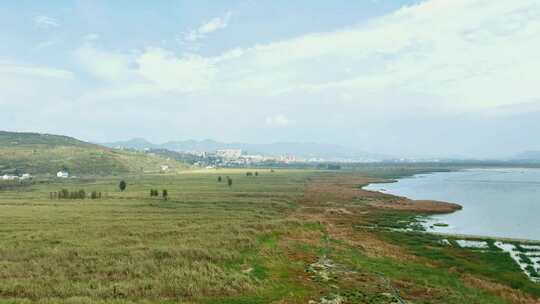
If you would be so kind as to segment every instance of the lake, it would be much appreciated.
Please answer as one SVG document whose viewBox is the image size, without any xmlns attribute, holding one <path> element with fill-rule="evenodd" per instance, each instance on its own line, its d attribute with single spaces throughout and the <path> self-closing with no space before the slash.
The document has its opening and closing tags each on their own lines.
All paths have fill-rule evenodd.
<svg viewBox="0 0 540 304">
<path fill-rule="evenodd" d="M 445 233 L 475 235 L 536 240 L 540 240 L 540 169 L 513 169 L 472 169 L 454 172 L 443 172 L 427 174 L 422 174 L 400 179 L 396 183 L 378 184 L 371 184 L 363 189 L 378 191 L 406 197 L 413 199 L 429 199 L 457 203 L 463 206 L 463 210 L 451 214 L 430 216 L 424 225 L 430 231 Z M 449 224 L 447 227 L 432 226 L 437 223 Z"/>
</svg>

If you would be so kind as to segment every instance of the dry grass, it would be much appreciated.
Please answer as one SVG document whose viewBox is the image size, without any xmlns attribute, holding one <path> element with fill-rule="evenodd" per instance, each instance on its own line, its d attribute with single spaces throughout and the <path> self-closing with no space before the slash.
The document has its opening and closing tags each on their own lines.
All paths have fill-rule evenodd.
<svg viewBox="0 0 540 304">
<path fill-rule="evenodd" d="M 352 173 L 339 174 L 303 171 L 259 171 L 259 177 L 246 177 L 244 170 L 220 170 L 169 175 L 127 177 L 128 190 L 122 193 L 117 190 L 118 179 L 105 179 L 36 184 L 24 189 L 9 189 L 0 193 L 0 303 L 306 303 L 337 293 L 350 303 L 391 303 L 387 294 L 392 291 L 387 282 L 402 290 L 404 298 L 414 303 L 480 303 L 535 303 L 518 301 L 533 298 L 503 285 L 492 285 L 471 272 L 467 278 L 439 266 L 436 260 L 416 255 L 405 246 L 383 239 L 378 232 L 355 228 L 379 221 L 387 215 L 400 216 L 398 211 L 374 208 L 373 202 L 397 199 L 386 195 L 362 190 L 358 186 L 377 180 Z M 104 200 L 67 201 L 49 200 L 48 193 L 59 188 L 97 190 L 107 194 Z M 327 280 L 321 281 L 308 271 L 310 266 L 322 260 L 328 261 Z M 150 198 L 147 191 L 154 189 L 169 189 L 169 200 Z M 233 177 L 233 188 L 217 181 L 217 175 Z M 521 293 L 524 298 L 511 297 Z"/>
<path fill-rule="evenodd" d="M 511 303 L 522 304 L 536 304 L 540 303 L 539 299 L 515 289 L 506 286 L 499 283 L 491 282 L 489 280 L 483 279 L 469 275 L 464 275 L 464 281 L 469 285 L 473 287 L 489 291 L 494 294 L 495 294 Z"/>
<path fill-rule="evenodd" d="M 101 180 L 91 183 L 53 184 L 35 185 L 29 193 L 3 192 L 0 201 L 0 297 L 32 300 L 45 299 L 68 299 L 74 297 L 97 299 L 122 299 L 135 301 L 141 299 L 165 300 L 172 299 L 187 301 L 196 299 L 231 296 L 257 290 L 260 286 L 253 277 L 242 272 L 239 265 L 249 262 L 261 236 L 277 230 L 281 224 L 280 215 L 300 193 L 294 179 L 306 174 L 276 174 L 249 179 L 234 171 L 222 173 L 232 176 L 237 183 L 231 188 L 217 182 L 216 174 L 144 177 L 128 179 L 128 192 L 122 193 L 115 191 L 117 180 Z M 67 201 L 48 200 L 48 193 L 63 187 L 108 192 L 108 198 L 103 200 Z M 147 193 L 150 187 L 169 189 L 170 200 L 150 199 Z M 276 195 L 260 197 L 269 191 Z"/>
</svg>

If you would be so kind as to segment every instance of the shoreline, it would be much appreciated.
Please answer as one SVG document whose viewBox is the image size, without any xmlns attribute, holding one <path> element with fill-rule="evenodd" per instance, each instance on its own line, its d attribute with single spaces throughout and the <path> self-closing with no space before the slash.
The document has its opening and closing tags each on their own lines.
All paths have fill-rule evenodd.
<svg viewBox="0 0 540 304">
<path fill-rule="evenodd" d="M 514 243 L 533 244 L 540 245 L 540 240 L 510 237 L 502 237 L 481 235 L 469 234 L 464 234 L 445 232 L 429 231 L 416 231 L 423 233 L 456 238 L 479 240 L 490 240 Z M 415 203 L 424 202 L 429 202 L 433 204 L 452 205 L 460 206 L 449 212 L 428 212 L 424 214 L 420 214 L 417 216 L 428 216 L 439 214 L 450 214 L 463 209 L 463 206 L 453 203 L 443 201 L 429 200 L 415 200 L 410 198 L 381 191 L 364 189 L 364 188 L 374 184 L 390 184 L 397 183 L 399 179 L 389 179 L 388 181 L 383 180 L 371 182 L 360 186 L 361 190 L 382 195 L 389 196 L 399 199 L 404 199 Z M 410 176 L 411 177 L 422 174 L 431 174 L 436 172 L 426 173 L 414 174 Z M 385 207 L 388 209 L 401 210 L 398 208 L 393 208 Z M 477 169 L 483 169 L 482 167 Z M 509 169 L 515 169 L 514 167 Z"/>
<path fill-rule="evenodd" d="M 361 185 L 360 186 L 360 190 L 366 193 L 375 194 L 383 198 L 392 198 L 389 200 L 382 200 L 369 204 L 374 207 L 386 209 L 390 209 L 400 211 L 411 211 L 421 213 L 426 215 L 431 214 L 449 214 L 463 209 L 463 206 L 459 204 L 450 202 L 434 200 L 417 200 L 402 196 L 387 193 L 380 191 L 364 189 L 366 187 L 372 184 L 389 184 L 399 182 L 395 179 L 388 180 L 378 180 Z"/>
<path fill-rule="evenodd" d="M 534 245 L 540 245 L 540 240 L 525 239 L 521 238 L 504 237 L 486 236 L 467 234 L 457 234 L 440 232 L 424 231 L 419 232 L 443 236 L 457 238 L 465 239 L 478 240 L 489 240 L 506 242 L 511 243 L 529 244 Z"/>
</svg>

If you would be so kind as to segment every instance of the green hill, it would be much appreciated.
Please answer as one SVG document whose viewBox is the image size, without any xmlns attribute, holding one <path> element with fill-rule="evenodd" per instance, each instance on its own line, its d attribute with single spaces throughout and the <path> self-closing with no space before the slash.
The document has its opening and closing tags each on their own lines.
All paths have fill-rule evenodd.
<svg viewBox="0 0 540 304">
<path fill-rule="evenodd" d="M 120 150 L 116 150 L 78 140 L 71 137 L 47 134 L 10 132 L 0 131 L 0 173 L 30 173 L 36 175 L 53 175 L 58 171 L 64 169 L 75 175 L 110 175 L 149 172 L 159 172 L 162 165 L 166 165 L 173 171 L 187 168 L 184 164 L 159 156 L 149 155 L 143 152 L 135 152 Z"/>
</svg>

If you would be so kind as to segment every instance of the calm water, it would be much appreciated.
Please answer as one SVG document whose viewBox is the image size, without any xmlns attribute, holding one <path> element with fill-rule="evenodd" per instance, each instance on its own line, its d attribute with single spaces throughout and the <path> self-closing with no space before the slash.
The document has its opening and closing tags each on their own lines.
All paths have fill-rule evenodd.
<svg viewBox="0 0 540 304">
<path fill-rule="evenodd" d="M 408 178 L 404 178 L 395 183 L 369 185 L 365 189 L 385 192 L 415 199 L 430 199 L 457 203 L 463 206 L 463 210 L 452 214 L 431 216 L 426 224 L 427 229 L 438 232 L 540 240 L 540 169 L 473 169 L 456 172 L 423 174 Z M 447 227 L 435 227 L 429 228 L 433 223 L 444 223 L 450 225 Z"/>
</svg>

